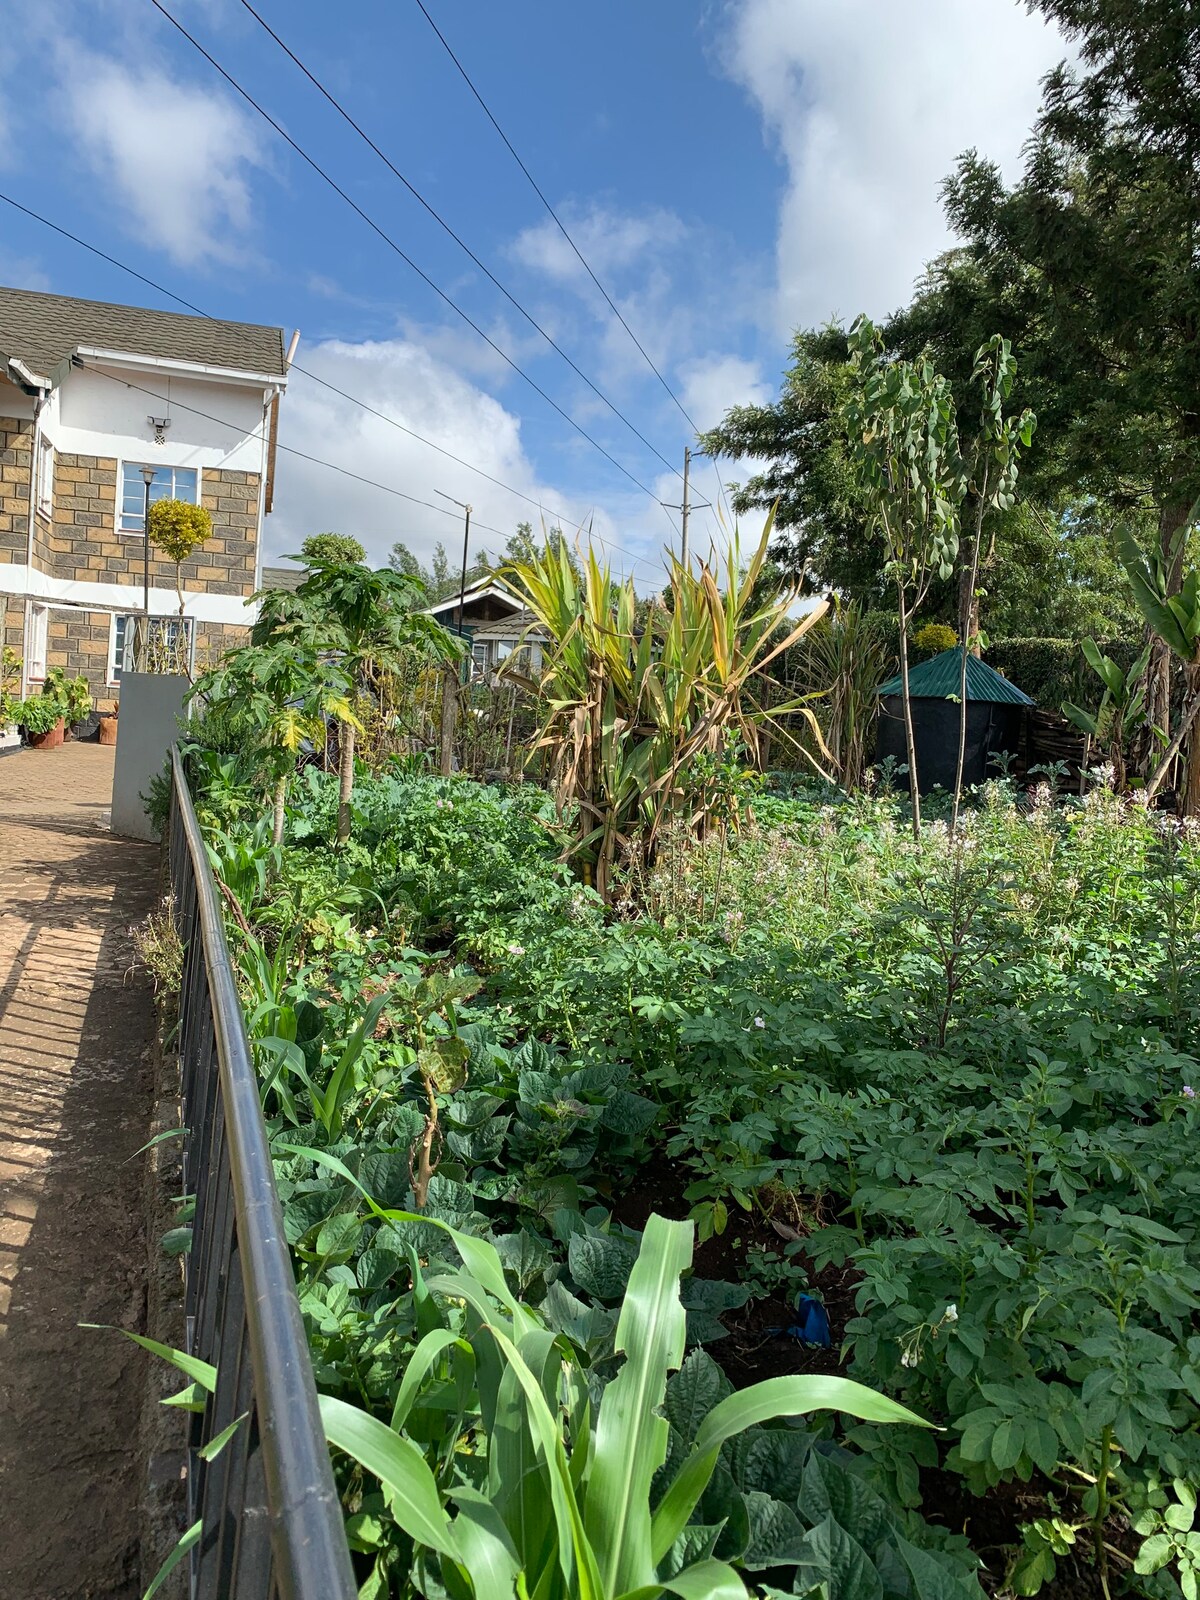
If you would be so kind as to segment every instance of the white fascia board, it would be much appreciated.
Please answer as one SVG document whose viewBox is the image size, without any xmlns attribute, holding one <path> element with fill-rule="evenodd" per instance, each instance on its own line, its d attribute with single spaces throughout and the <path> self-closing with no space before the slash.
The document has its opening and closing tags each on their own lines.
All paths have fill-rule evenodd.
<svg viewBox="0 0 1200 1600">
<path fill-rule="evenodd" d="M 80 346 L 72 354 L 85 362 L 93 361 L 134 370 L 159 370 L 188 376 L 209 378 L 232 384 L 239 383 L 280 392 L 286 389 L 286 376 L 282 374 L 268 374 L 201 363 L 97 348 Z"/>
<path fill-rule="evenodd" d="M 495 584 L 490 584 L 485 587 L 473 589 L 468 587 L 464 593 L 462 601 L 464 607 L 480 600 L 494 598 L 510 604 L 516 612 L 522 608 L 519 602 L 506 590 Z M 446 610 L 455 610 L 459 604 L 459 596 L 457 592 L 446 599 L 426 608 L 426 614 L 435 616 Z"/>
<path fill-rule="evenodd" d="M 24 564 L 0 565 L 0 592 L 67 606 L 126 614 L 142 612 L 144 591 L 139 583 L 105 583 L 59 578 Z M 259 606 L 238 595 L 225 595 L 184 590 L 184 614 L 200 621 L 251 626 L 257 618 Z M 154 616 L 178 616 L 179 598 L 175 590 L 151 586 L 150 609 Z"/>
</svg>

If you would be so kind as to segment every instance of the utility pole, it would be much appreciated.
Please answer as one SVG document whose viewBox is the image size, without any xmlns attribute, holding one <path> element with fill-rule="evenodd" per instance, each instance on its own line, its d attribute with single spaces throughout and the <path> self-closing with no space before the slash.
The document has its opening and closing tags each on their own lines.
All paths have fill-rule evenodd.
<svg viewBox="0 0 1200 1600">
<path fill-rule="evenodd" d="M 691 452 L 690 447 L 685 447 L 684 459 L 682 504 L 678 505 L 662 502 L 667 511 L 676 510 L 681 511 L 681 540 L 680 563 L 685 570 L 689 565 L 690 552 L 689 521 L 692 504 L 690 496 L 690 472 Z M 707 508 L 711 503 L 703 500 L 699 505 Z"/>
<path fill-rule="evenodd" d="M 686 569 L 689 563 L 689 495 L 690 461 L 691 456 L 690 447 L 685 446 L 681 514 L 681 565 Z"/>
<path fill-rule="evenodd" d="M 444 678 L 440 754 L 440 771 L 443 776 L 451 775 L 453 764 L 453 751 L 458 699 L 457 673 L 461 670 L 456 663 L 448 667 Z M 471 505 L 457 500 L 441 491 L 434 491 L 464 510 L 464 535 L 456 629 L 459 639 L 463 638 L 463 622 L 467 569 L 468 565 Z"/>
</svg>

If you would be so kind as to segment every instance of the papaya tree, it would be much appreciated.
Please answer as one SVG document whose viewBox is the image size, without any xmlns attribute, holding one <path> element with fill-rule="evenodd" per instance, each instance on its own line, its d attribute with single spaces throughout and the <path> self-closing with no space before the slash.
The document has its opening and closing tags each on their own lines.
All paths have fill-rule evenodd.
<svg viewBox="0 0 1200 1600">
<path fill-rule="evenodd" d="M 425 593 L 419 581 L 388 568 L 373 570 L 357 562 L 331 561 L 309 556 L 309 574 L 294 593 L 272 590 L 262 592 L 260 614 L 252 633 L 252 644 L 261 645 L 284 643 L 322 662 L 335 661 L 356 695 L 371 695 L 382 674 L 402 671 L 415 655 L 447 663 L 461 658 L 463 644 L 420 608 Z M 339 800 L 336 836 L 340 843 L 350 836 L 357 717 L 337 715 L 339 738 Z"/>
<path fill-rule="evenodd" d="M 339 661 L 298 649 L 292 644 L 279 641 L 263 646 L 250 645 L 227 655 L 218 667 L 198 681 L 190 697 L 231 707 L 238 724 L 259 748 L 271 782 L 274 844 L 283 840 L 288 786 L 304 743 L 324 749 L 326 718 L 357 726 L 353 685 Z"/>
</svg>

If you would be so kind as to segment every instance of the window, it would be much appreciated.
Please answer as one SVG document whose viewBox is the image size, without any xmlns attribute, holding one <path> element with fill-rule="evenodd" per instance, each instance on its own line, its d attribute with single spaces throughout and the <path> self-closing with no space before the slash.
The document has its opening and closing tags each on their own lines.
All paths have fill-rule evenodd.
<svg viewBox="0 0 1200 1600">
<path fill-rule="evenodd" d="M 44 680 L 46 671 L 49 612 L 49 606 L 33 604 L 30 611 L 26 648 L 26 663 L 27 677 L 32 681 Z"/>
<path fill-rule="evenodd" d="M 471 651 L 473 670 L 481 673 L 486 671 L 488 667 L 489 648 L 487 642 L 473 643 Z"/>
<path fill-rule="evenodd" d="M 118 532 L 144 536 L 145 483 L 142 477 L 142 463 L 125 462 L 122 467 L 121 490 L 118 514 Z M 150 489 L 150 500 L 175 499 L 195 504 L 198 498 L 198 470 L 194 468 L 170 467 L 156 467 Z"/>
<path fill-rule="evenodd" d="M 37 478 L 37 510 L 48 517 L 52 514 L 53 500 L 54 448 L 44 436 L 39 442 Z"/>
<path fill-rule="evenodd" d="M 151 617 L 147 670 L 161 673 L 190 672 L 195 619 L 174 617 Z M 136 662 L 137 636 L 144 619 L 141 614 L 116 615 L 112 619 L 107 682 L 119 683 L 124 672 L 134 669 Z"/>
</svg>

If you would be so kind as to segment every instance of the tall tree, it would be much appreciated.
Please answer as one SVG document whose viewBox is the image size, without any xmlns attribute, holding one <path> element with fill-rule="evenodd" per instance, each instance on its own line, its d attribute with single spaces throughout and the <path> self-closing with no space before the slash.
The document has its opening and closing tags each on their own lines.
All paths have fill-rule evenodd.
<svg viewBox="0 0 1200 1600">
<path fill-rule="evenodd" d="M 887 570 L 895 585 L 899 618 L 900 677 L 915 839 L 920 843 L 921 813 L 917 763 L 909 687 L 907 632 L 909 616 L 922 602 L 935 575 L 946 581 L 953 572 L 959 549 L 959 511 L 968 483 L 960 448 L 955 406 L 949 383 L 926 358 L 913 363 L 888 357 L 880 331 L 860 316 L 850 334 L 850 388 L 845 410 L 851 464 L 872 523 L 884 541 L 888 557 Z"/>
<path fill-rule="evenodd" d="M 889 325 L 888 337 L 906 352 L 933 346 L 939 364 L 953 375 L 964 368 L 979 335 L 996 327 L 1021 355 L 1022 381 L 1013 398 L 1036 409 L 1042 443 L 1038 476 L 1115 503 L 1153 507 L 1159 555 L 1170 562 L 1168 581 L 1176 591 L 1183 575 L 1175 537 L 1200 489 L 1200 275 L 1196 268 L 1200 223 L 1200 11 L 1191 0 L 1037 0 L 1032 6 L 1058 22 L 1079 50 L 1079 67 L 1061 66 L 1049 75 L 1020 182 L 1007 188 L 996 165 L 968 151 L 944 188 L 948 217 L 965 244 L 933 265 L 912 306 Z M 1149 721 L 1166 729 L 1169 713 L 1169 651 L 1156 639 L 1149 669 Z"/>
<path fill-rule="evenodd" d="M 399 540 L 393 544 L 388 560 L 388 567 L 404 576 L 416 579 L 422 584 L 430 603 L 435 603 L 459 592 L 461 570 L 452 571 L 444 544 L 439 541 L 436 545 L 429 566 L 424 565 L 405 542 Z M 470 585 L 487 574 L 487 557 L 478 557 L 468 567 L 466 584 Z"/>
</svg>

